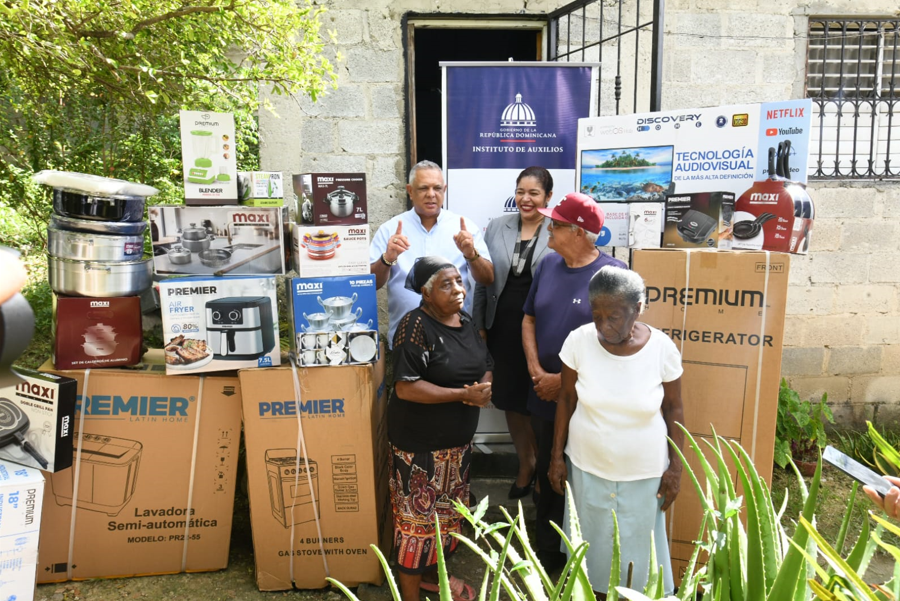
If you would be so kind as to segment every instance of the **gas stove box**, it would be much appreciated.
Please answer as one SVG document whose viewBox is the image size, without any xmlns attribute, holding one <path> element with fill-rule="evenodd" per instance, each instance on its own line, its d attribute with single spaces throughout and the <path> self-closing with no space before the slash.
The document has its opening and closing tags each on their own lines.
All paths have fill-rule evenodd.
<svg viewBox="0 0 900 601">
<path fill-rule="evenodd" d="M 76 402 L 76 382 L 70 378 L 18 368 L 13 369 L 22 379 L 16 384 L 0 390 L 0 459 L 49 472 L 64 470 L 72 465 L 73 431 L 72 423 Z"/>
<path fill-rule="evenodd" d="M 279 207 L 284 205 L 283 177 L 281 172 L 238 172 L 238 190 L 241 205 L 260 207 Z"/>
<path fill-rule="evenodd" d="M 136 365 L 141 359 L 143 340 L 140 297 L 90 298 L 78 298 L 53 295 L 52 337 L 54 341 L 53 352 L 53 363 L 60 369 L 80 369 Z"/>
<path fill-rule="evenodd" d="M 34 599 L 36 574 L 38 563 L 39 532 L 44 494 L 44 478 L 38 470 L 17 465 L 0 460 L 0 556 L 3 560 L 0 564 L 0 600 L 30 601 Z"/>
<path fill-rule="evenodd" d="M 308 173 L 293 175 L 293 185 L 298 204 L 298 223 L 305 225 L 325 226 L 344 225 L 361 225 L 367 223 L 366 177 L 364 173 Z"/>
<path fill-rule="evenodd" d="M 361 583 L 381 584 L 385 575 L 369 544 L 376 544 L 386 556 L 391 546 L 391 512 L 388 491 L 388 456 L 384 360 L 375 364 L 318 369 L 285 367 L 262 370 L 241 370 L 245 444 L 257 587 L 262 591 L 326 588 L 326 573 L 351 588 Z"/>
<path fill-rule="evenodd" d="M 180 127 L 185 195 L 185 202 L 189 205 L 234 205 L 238 203 L 235 130 L 233 113 L 215 113 L 204 111 L 181 111 L 180 113 Z"/>
<path fill-rule="evenodd" d="M 165 342 L 166 373 L 172 375 L 233 370 L 250 367 L 267 367 L 280 365 L 280 351 L 275 277 L 246 277 L 212 278 L 196 277 L 172 279 L 161 282 L 159 286 L 163 335 Z"/>
<path fill-rule="evenodd" d="M 302 278 L 312 278 L 338 276 L 363 275 L 370 273 L 369 250 L 369 225 L 349 226 L 311 226 L 293 225 L 292 252 L 294 269 Z"/>
<path fill-rule="evenodd" d="M 155 205 L 148 208 L 155 270 L 158 275 L 267 275 L 284 274 L 290 265 L 289 250 L 290 226 L 286 207 L 211 206 L 203 207 L 172 205 Z M 182 249 L 190 252 L 176 255 Z"/>
<path fill-rule="evenodd" d="M 90 371 L 78 370 L 57 372 L 78 381 L 78 407 L 74 420 L 75 448 L 80 450 L 80 464 L 47 477 L 40 545 L 39 582 L 220 570 L 227 568 L 239 450 L 241 389 L 236 373 L 174 378 L 166 377 L 162 350 L 151 350 L 139 367 Z M 74 519 L 74 539 L 70 540 L 70 529 Z M 40 369 L 53 370 L 49 362 Z"/>
<path fill-rule="evenodd" d="M 735 204 L 735 196 L 732 192 L 713 192 L 667 195 L 666 200 L 665 226 L 662 247 L 667 248 L 715 248 L 726 250 L 732 248 L 731 230 L 734 222 Z"/>
</svg>

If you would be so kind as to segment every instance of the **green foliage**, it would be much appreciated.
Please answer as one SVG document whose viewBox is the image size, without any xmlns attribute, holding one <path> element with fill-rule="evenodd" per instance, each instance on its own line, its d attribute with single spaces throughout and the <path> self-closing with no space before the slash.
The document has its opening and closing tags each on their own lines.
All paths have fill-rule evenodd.
<svg viewBox="0 0 900 601">
<path fill-rule="evenodd" d="M 885 475 L 894 476 L 900 475 L 900 467 L 894 466 L 887 458 L 883 452 L 879 450 L 869 431 L 860 432 L 856 431 L 846 431 L 838 434 L 836 444 L 844 453 L 877 472 Z M 892 449 L 900 449 L 900 433 L 894 431 L 874 429 L 878 436 Z"/>
<path fill-rule="evenodd" d="M 645 159 L 640 158 L 640 152 L 637 152 L 633 155 L 627 152 L 624 152 L 620 155 L 613 154 L 612 158 L 608 159 L 599 165 L 595 165 L 595 168 L 625 168 L 644 167 L 655 166 L 656 162 L 650 162 Z"/>
<path fill-rule="evenodd" d="M 827 436 L 824 423 L 834 423 L 833 415 L 827 404 L 827 394 L 824 394 L 818 403 L 800 399 L 798 393 L 787 385 L 786 379 L 782 378 L 779 390 L 776 429 L 774 462 L 784 469 L 792 458 L 808 461 L 813 458 L 818 449 L 823 449 L 827 444 Z"/>
</svg>

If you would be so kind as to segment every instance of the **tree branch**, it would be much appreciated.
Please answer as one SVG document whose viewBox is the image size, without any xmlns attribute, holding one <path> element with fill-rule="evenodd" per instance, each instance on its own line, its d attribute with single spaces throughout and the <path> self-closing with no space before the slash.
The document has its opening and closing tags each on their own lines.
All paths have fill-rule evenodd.
<svg viewBox="0 0 900 601">
<path fill-rule="evenodd" d="M 221 11 L 232 11 L 235 7 L 235 1 L 234 0 L 227 6 L 191 6 L 169 12 L 140 21 L 128 32 L 124 32 L 124 37 L 131 39 L 142 30 L 164 21 L 180 18 L 191 14 L 200 13 L 213 13 Z M 113 38 L 120 37 L 120 32 L 104 30 L 86 30 L 76 32 L 77 37 L 106 38 Z"/>
</svg>

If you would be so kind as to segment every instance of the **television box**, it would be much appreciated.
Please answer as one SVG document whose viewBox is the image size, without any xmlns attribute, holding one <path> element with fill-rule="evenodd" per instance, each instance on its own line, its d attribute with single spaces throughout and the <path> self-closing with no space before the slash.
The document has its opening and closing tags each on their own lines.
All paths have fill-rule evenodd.
<svg viewBox="0 0 900 601">
<path fill-rule="evenodd" d="M 5 600 L 30 601 L 34 599 L 40 529 L 44 495 L 44 478 L 38 470 L 0 460 L 0 555 L 4 559 L 0 564 L 0 598 Z"/>
<path fill-rule="evenodd" d="M 663 235 L 663 248 L 716 248 L 725 250 L 730 249 L 732 244 L 731 235 L 735 210 L 735 195 L 730 192 L 704 192 L 706 193 L 671 194 L 666 197 L 666 223 Z"/>
<path fill-rule="evenodd" d="M 366 177 L 364 173 L 309 173 L 293 175 L 293 187 L 298 201 L 299 223 L 306 225 L 359 225 L 367 223 L 367 210 Z"/>
<path fill-rule="evenodd" d="M 240 371 L 243 400 L 244 430 L 257 586 L 263 591 L 324 588 L 327 574 L 351 588 L 361 583 L 380 584 L 384 577 L 383 568 L 369 545 L 376 544 L 386 556 L 391 546 L 391 512 L 388 494 L 388 471 L 384 363 L 331 368 L 297 368 L 296 380 L 291 367 Z M 295 381 L 300 385 L 299 396 L 295 390 Z"/>
<path fill-rule="evenodd" d="M 347 226 L 309 226 L 293 225 L 292 249 L 294 269 L 302 278 L 312 278 L 336 276 L 363 275 L 370 273 L 369 250 L 369 225 Z"/>
<path fill-rule="evenodd" d="M 140 297 L 88 298 L 67 297 L 54 295 L 52 328 L 54 365 L 61 369 L 79 369 L 124 366 L 137 364 L 141 359 L 143 339 Z"/>
<path fill-rule="evenodd" d="M 241 205 L 261 207 L 279 207 L 284 205 L 283 177 L 281 172 L 238 172 L 238 191 Z"/>
<path fill-rule="evenodd" d="M 17 384 L 0 390 L 0 420 L 6 433 L 18 432 L 10 443 L 0 449 L 0 460 L 52 472 L 63 470 L 72 465 L 73 418 L 76 402 L 76 382 L 70 378 L 18 368 L 13 369 L 21 378 Z"/>
<path fill-rule="evenodd" d="M 166 369 L 166 373 L 172 375 L 234 370 L 242 368 L 276 366 L 280 364 L 280 353 L 276 285 L 275 277 L 246 277 L 214 278 L 197 277 L 172 279 L 161 282 L 159 288 Z"/>
<path fill-rule="evenodd" d="M 76 449 L 80 449 L 80 464 L 47 477 L 40 545 L 39 582 L 220 570 L 227 568 L 241 430 L 241 389 L 237 374 L 175 377 L 166 377 L 162 350 L 148 351 L 141 366 L 92 371 L 87 379 L 83 370 L 55 372 L 78 381 L 79 401 L 74 423 Z M 75 520 L 74 538 L 70 540 L 70 527 Z M 41 370 L 54 370 L 49 361 Z"/>
<path fill-rule="evenodd" d="M 180 114 L 180 127 L 185 193 L 185 203 L 189 205 L 234 205 L 238 203 L 235 130 L 233 114 L 182 110 Z"/>
</svg>

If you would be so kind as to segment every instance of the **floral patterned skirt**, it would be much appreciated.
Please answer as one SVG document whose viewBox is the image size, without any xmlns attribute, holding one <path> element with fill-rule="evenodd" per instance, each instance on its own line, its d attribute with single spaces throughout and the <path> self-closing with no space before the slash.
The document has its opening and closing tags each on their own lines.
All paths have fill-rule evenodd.
<svg viewBox="0 0 900 601">
<path fill-rule="evenodd" d="M 469 472 L 473 447 L 470 443 L 465 446 L 429 452 L 415 453 L 403 451 L 391 445 L 391 471 L 390 486 L 394 531 L 394 545 L 397 555 L 397 567 L 401 572 L 418 575 L 437 563 L 435 517 L 439 519 L 444 556 L 454 553 L 458 545 L 458 539 L 450 536 L 451 532 L 461 532 L 463 519 L 455 509 L 451 501 L 458 500 L 467 505 L 469 498 Z"/>
</svg>

